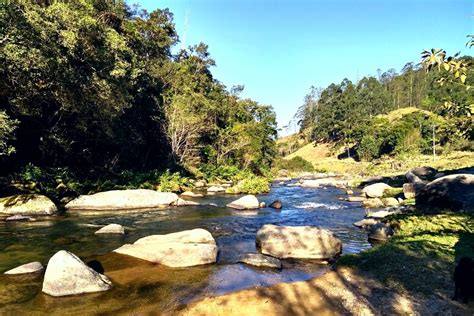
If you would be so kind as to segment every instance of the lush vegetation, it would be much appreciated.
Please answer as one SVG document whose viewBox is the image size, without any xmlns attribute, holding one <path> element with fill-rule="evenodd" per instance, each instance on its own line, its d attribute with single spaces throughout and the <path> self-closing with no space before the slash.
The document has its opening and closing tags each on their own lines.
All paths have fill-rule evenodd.
<svg viewBox="0 0 474 316">
<path fill-rule="evenodd" d="M 471 87 L 474 83 L 474 60 L 471 56 L 459 57 L 446 57 L 446 52 L 439 50 L 423 53 L 423 64 L 407 63 L 399 74 L 393 69 L 383 73 L 379 72 L 378 77 L 365 77 L 355 83 L 345 78 L 340 84 L 331 84 L 326 89 L 312 87 L 303 104 L 296 114 L 302 135 L 309 134 L 309 140 L 319 142 L 333 142 L 351 149 L 346 156 L 356 155 L 359 159 L 368 161 L 386 155 L 400 155 L 418 153 L 427 153 L 432 150 L 433 132 L 436 146 L 442 146 L 446 150 L 472 150 L 474 146 L 474 96 Z M 402 114 L 394 119 L 383 115 L 395 110 Z"/>
<path fill-rule="evenodd" d="M 9 1 L 0 3 L 0 127 L 0 160 L 2 176 L 9 178 L 24 173 L 25 165 L 40 168 L 44 174 L 56 173 L 59 178 L 63 172 L 83 182 L 87 180 L 110 179 L 106 185 L 96 183 L 98 188 L 125 186 L 153 185 L 159 178 L 165 191 L 188 185 L 179 181 L 168 181 L 172 175 L 166 174 L 160 178 L 161 173 L 168 169 L 187 175 L 198 172 L 198 167 L 204 164 L 215 171 L 222 164 L 261 175 L 270 167 L 275 153 L 276 124 L 275 113 L 271 107 L 238 96 L 244 87 L 239 86 L 228 89 L 212 75 L 211 69 L 215 64 L 209 53 L 207 45 L 201 43 L 173 54 L 172 49 L 179 41 L 173 22 L 173 14 L 166 9 L 150 12 L 127 6 L 124 1 L 80 0 L 76 1 L 39 1 L 23 2 Z"/>
</svg>

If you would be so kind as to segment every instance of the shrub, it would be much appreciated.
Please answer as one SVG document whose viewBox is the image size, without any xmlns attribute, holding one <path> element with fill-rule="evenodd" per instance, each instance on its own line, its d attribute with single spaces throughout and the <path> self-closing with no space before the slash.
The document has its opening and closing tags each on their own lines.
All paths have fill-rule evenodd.
<svg viewBox="0 0 474 316">
<path fill-rule="evenodd" d="M 296 156 L 290 159 L 280 159 L 275 162 L 274 168 L 278 170 L 284 169 L 289 171 L 292 172 L 298 172 L 305 171 L 310 172 L 314 171 L 314 167 L 311 162 L 310 162 L 299 156 Z"/>
<path fill-rule="evenodd" d="M 160 191 L 165 192 L 181 192 L 187 189 L 192 187 L 192 185 L 188 178 L 184 177 L 181 176 L 179 172 L 171 173 L 170 173 L 168 169 L 166 172 L 162 174 L 159 178 Z"/>
<path fill-rule="evenodd" d="M 364 135 L 361 140 L 356 150 L 359 159 L 366 161 L 370 161 L 375 158 L 379 157 L 380 145 L 381 145 L 379 140 L 378 142 L 373 136 L 369 135 Z"/>
<path fill-rule="evenodd" d="M 264 177 L 260 177 L 253 175 L 251 175 L 241 180 L 234 186 L 225 191 L 228 193 L 237 193 L 254 194 L 258 194 L 270 192 L 270 188 L 268 179 Z"/>
</svg>

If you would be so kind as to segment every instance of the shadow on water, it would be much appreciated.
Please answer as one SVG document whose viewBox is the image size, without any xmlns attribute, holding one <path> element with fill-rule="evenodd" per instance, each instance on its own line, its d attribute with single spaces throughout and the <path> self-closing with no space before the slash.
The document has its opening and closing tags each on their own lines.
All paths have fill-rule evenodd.
<svg viewBox="0 0 474 316">
<path fill-rule="evenodd" d="M 357 205 L 337 199 L 345 194 L 339 188 L 320 190 L 275 186 L 268 195 L 259 196 L 259 200 L 269 203 L 277 199 L 284 201 L 282 211 L 268 208 L 250 212 L 241 212 L 221 207 L 233 200 L 237 196 L 221 195 L 207 196 L 199 200 L 203 204 L 214 203 L 220 206 L 204 206 L 129 213 L 103 213 L 99 215 L 88 213 L 72 213 L 36 222 L 0 223 L 0 272 L 27 262 L 40 261 L 46 265 L 49 257 L 59 250 L 64 249 L 77 254 L 95 270 L 102 271 L 111 278 L 114 288 L 110 291 L 73 297 L 54 298 L 41 293 L 42 276 L 30 277 L 13 277 L 0 275 L 0 309 L 13 313 L 28 312 L 58 314 L 75 314 L 122 313 L 152 306 L 157 310 L 167 310 L 200 297 L 222 294 L 240 289 L 286 282 L 306 280 L 322 274 L 329 267 L 309 261 L 284 261 L 282 270 L 260 269 L 236 263 L 241 254 L 256 251 L 255 238 L 256 231 L 264 224 L 289 225 L 299 226 L 306 225 L 322 226 L 331 230 L 343 241 L 343 253 L 355 253 L 370 247 L 364 233 L 351 224 L 364 216 L 364 210 Z M 204 228 L 211 232 L 219 247 L 218 264 L 180 269 L 173 269 L 114 253 L 111 251 L 126 243 L 132 243 L 142 237 L 153 234 L 164 234 L 194 228 Z M 114 235 L 100 236 L 93 234 L 98 228 L 109 223 L 117 223 L 126 227 L 127 234 L 119 236 Z"/>
</svg>

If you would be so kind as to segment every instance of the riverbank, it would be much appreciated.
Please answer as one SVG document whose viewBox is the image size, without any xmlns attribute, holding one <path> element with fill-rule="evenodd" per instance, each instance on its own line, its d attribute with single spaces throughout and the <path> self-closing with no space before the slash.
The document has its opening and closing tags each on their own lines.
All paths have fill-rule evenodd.
<svg viewBox="0 0 474 316">
<path fill-rule="evenodd" d="M 459 214 L 445 213 L 431 216 L 419 214 L 405 214 L 392 219 L 392 224 L 400 225 L 396 236 L 386 243 L 355 255 L 346 255 L 340 258 L 333 270 L 320 277 L 307 281 L 277 285 L 272 287 L 248 289 L 218 297 L 208 298 L 190 305 L 177 313 L 181 315 L 307 315 L 311 314 L 328 315 L 356 314 L 363 315 L 397 314 L 401 315 L 412 314 L 473 315 L 474 303 L 464 304 L 451 300 L 454 290 L 452 278 L 456 258 L 474 255 L 474 227 L 473 223 L 474 211 L 465 213 Z"/>
</svg>

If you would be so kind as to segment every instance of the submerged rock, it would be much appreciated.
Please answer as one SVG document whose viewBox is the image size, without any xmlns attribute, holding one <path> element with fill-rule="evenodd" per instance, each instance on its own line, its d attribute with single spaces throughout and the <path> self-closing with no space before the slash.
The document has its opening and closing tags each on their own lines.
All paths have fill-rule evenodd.
<svg viewBox="0 0 474 316">
<path fill-rule="evenodd" d="M 381 223 L 379 223 L 372 225 L 369 229 L 368 234 L 368 238 L 374 240 L 383 241 L 388 239 L 392 237 L 394 233 L 393 229 Z"/>
<path fill-rule="evenodd" d="M 178 196 L 174 193 L 166 192 L 158 192 L 153 190 L 143 189 L 134 189 L 132 190 L 115 190 L 102 192 L 91 195 L 83 195 L 66 204 L 65 208 L 72 211 L 77 210 L 125 210 L 148 209 L 159 208 L 169 206 L 176 202 L 178 200 Z"/>
<path fill-rule="evenodd" d="M 193 193 L 195 192 L 190 191 L 186 191 L 180 194 L 182 195 L 180 196 L 187 197 L 200 198 L 204 196 L 203 194 Z"/>
<path fill-rule="evenodd" d="M 101 228 L 94 233 L 97 234 L 125 234 L 125 230 L 123 226 L 118 224 L 110 224 Z"/>
<path fill-rule="evenodd" d="M 362 192 L 368 197 L 373 198 L 379 198 L 383 196 L 385 190 L 393 188 L 389 185 L 385 183 L 376 183 L 367 186 L 363 188 Z"/>
<path fill-rule="evenodd" d="M 267 254 L 278 258 L 327 259 L 332 258 L 338 255 L 342 252 L 342 242 L 330 231 L 322 228 L 309 226 L 279 226 L 267 224 L 263 226 L 257 231 L 256 238 L 256 242 L 263 254 Z"/>
<path fill-rule="evenodd" d="M 17 215 L 49 215 L 53 214 L 57 212 L 57 208 L 55 204 L 47 197 L 43 195 L 35 194 L 20 194 L 22 195 L 17 195 L 0 198 L 0 213 L 4 214 Z"/>
<path fill-rule="evenodd" d="M 429 183 L 416 194 L 416 204 L 417 208 L 429 210 L 433 209 L 444 208 L 450 209 L 456 211 L 467 208 L 474 208 L 474 175 L 470 174 L 455 174 L 439 178 Z"/>
<path fill-rule="evenodd" d="M 261 206 L 257 198 L 253 195 L 246 195 L 228 204 L 227 203 L 227 207 L 241 210 L 248 209 L 257 209 Z"/>
<path fill-rule="evenodd" d="M 89 267 L 75 255 L 65 250 L 61 250 L 51 257 L 47 265 L 42 288 L 43 292 L 52 296 L 61 296 L 74 295 L 86 293 L 105 291 L 112 288 L 112 283 L 109 278 L 104 275 L 100 274 Z"/>
<path fill-rule="evenodd" d="M 281 269 L 281 262 L 279 259 L 264 255 L 255 253 L 251 253 L 243 255 L 239 258 L 239 262 L 259 267 L 265 267 L 276 268 Z"/>
<path fill-rule="evenodd" d="M 179 206 L 198 206 L 201 204 L 199 203 L 194 201 L 184 200 L 185 199 L 178 198 L 178 199 L 174 204 L 174 205 Z"/>
<path fill-rule="evenodd" d="M 30 221 L 35 220 L 32 217 L 20 215 L 14 215 L 6 218 L 6 221 Z"/>
<path fill-rule="evenodd" d="M 271 208 L 278 209 L 282 209 L 282 204 L 281 199 L 280 201 L 279 199 L 274 201 L 268 206 Z"/>
<path fill-rule="evenodd" d="M 43 265 L 39 262 L 29 262 L 31 263 L 24 264 L 22 265 L 7 271 L 3 274 L 13 275 L 18 274 L 23 274 L 39 272 L 43 270 L 44 269 Z"/>
<path fill-rule="evenodd" d="M 202 229 L 195 229 L 163 235 L 153 235 L 142 238 L 138 240 L 133 244 L 126 244 L 119 248 L 114 250 L 114 252 L 135 257 L 152 262 L 159 263 L 171 267 L 186 267 L 207 264 L 216 262 L 218 249 L 214 239 L 209 231 Z"/>
</svg>

